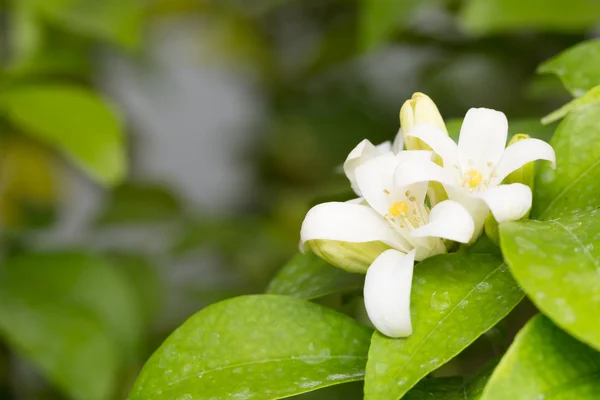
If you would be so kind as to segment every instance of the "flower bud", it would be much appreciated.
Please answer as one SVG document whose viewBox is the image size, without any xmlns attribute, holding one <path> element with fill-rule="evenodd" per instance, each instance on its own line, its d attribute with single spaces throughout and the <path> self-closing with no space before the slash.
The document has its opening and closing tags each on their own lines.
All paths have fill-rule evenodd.
<svg viewBox="0 0 600 400">
<path fill-rule="evenodd" d="M 304 248 L 313 252 L 318 256 L 327 262 L 341 269 L 354 273 L 365 273 L 374 260 L 383 252 L 391 248 L 380 241 L 353 243 L 355 242 L 345 242 L 333 240 L 317 239 L 304 242 Z"/>
<path fill-rule="evenodd" d="M 447 130 L 444 121 L 435 104 L 428 96 L 419 92 L 413 94 L 412 98 L 404 103 L 400 111 L 400 120 L 401 128 L 404 134 L 404 141 L 407 150 L 431 150 L 430 147 L 419 139 L 407 135 L 414 126 L 424 124 L 433 124 L 447 134 Z"/>
</svg>

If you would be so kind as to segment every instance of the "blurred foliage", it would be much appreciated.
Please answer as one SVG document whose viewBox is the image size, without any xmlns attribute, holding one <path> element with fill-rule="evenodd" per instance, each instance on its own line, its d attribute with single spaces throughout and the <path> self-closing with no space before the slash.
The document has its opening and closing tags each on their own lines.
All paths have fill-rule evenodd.
<svg viewBox="0 0 600 400">
<path fill-rule="evenodd" d="M 0 0 L 0 216 L 3 229 L 0 244 L 0 328 L 5 348 L 0 358 L 0 382 L 7 398 L 111 400 L 125 397 L 141 364 L 182 319 L 165 322 L 163 314 L 175 313 L 167 298 L 175 292 L 195 309 L 232 295 L 262 292 L 273 275 L 297 250 L 299 226 L 309 206 L 327 200 L 344 200 L 353 196 L 338 169 L 347 153 L 366 136 L 374 143 L 392 139 L 398 128 L 398 107 L 416 89 L 433 96 L 445 118 L 460 118 L 470 106 L 489 106 L 507 112 L 513 133 L 525 133 L 548 140 L 555 127 L 540 125 L 539 118 L 571 100 L 554 76 L 535 77 L 538 64 L 592 35 L 600 20 L 600 3 L 592 1 L 442 0 L 323 0 Z M 98 64 L 103 54 L 115 53 L 147 62 L 144 39 L 160 20 L 190 20 L 202 28 L 202 62 L 236 71 L 252 83 L 265 103 L 266 119 L 246 132 L 257 139 L 252 156 L 257 185 L 243 206 L 223 217 L 189 206 L 169 182 L 142 182 L 129 173 L 127 156 L 137 144 L 127 129 L 128 110 L 107 98 L 97 83 Z M 37 251 L 36 234 L 58 227 L 65 175 L 63 157 L 103 189 L 106 199 L 77 250 L 53 249 L 48 254 Z M 184 287 L 173 287 L 163 272 L 175 273 L 177 264 L 196 254 L 216 254 L 227 281 L 186 281 Z M 108 228 L 123 229 L 134 226 L 165 243 L 162 247 L 99 249 L 95 238 Z M 560 73 L 562 63 L 585 63 L 594 39 L 545 63 L 540 71 L 557 73 L 578 96 L 600 82 L 581 82 Z M 486 338 L 445 367 L 450 376 L 472 371 L 480 353 L 496 349 L 498 340 Z M 307 399 L 362 398 L 362 394 L 353 383 L 298 396 Z M 347 313 L 360 313 L 355 291 L 319 300 Z M 31 377 L 11 367 L 22 359 L 43 377 Z M 506 342 L 509 329 L 495 333 Z M 460 119 L 448 129 L 458 133 Z M 495 248 L 492 243 L 479 243 L 479 248 Z M 513 326 L 523 322 L 511 315 Z"/>
</svg>

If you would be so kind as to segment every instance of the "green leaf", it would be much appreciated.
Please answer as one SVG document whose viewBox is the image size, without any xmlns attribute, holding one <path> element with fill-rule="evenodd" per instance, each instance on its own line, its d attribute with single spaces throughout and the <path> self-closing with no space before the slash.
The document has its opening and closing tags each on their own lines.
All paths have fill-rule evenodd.
<svg viewBox="0 0 600 400">
<path fill-rule="evenodd" d="M 501 260 L 491 255 L 456 253 L 430 257 L 415 267 L 411 299 L 411 311 L 414 334 L 404 339 L 390 339 L 377 332 L 373 334 L 366 371 L 365 400 L 395 400 L 400 398 L 422 378 L 458 354 L 478 337 L 492 327 L 512 310 L 524 296 L 522 292 Z"/>
<path fill-rule="evenodd" d="M 422 3 L 417 0 L 362 0 L 362 9 L 360 13 L 360 37 L 363 48 L 368 49 L 385 40 L 397 29 L 408 22 L 413 12 Z"/>
<path fill-rule="evenodd" d="M 600 103 L 593 103 L 569 113 L 559 126 L 551 142 L 555 150 L 557 158 L 557 168 L 554 172 L 549 166 L 542 166 L 537 177 L 533 215 L 546 222 L 532 221 L 504 223 L 500 225 L 501 246 L 503 254 L 515 277 L 535 304 L 558 325 L 586 343 L 600 350 L 600 329 L 588 315 L 595 315 L 600 306 L 600 278 L 598 274 L 600 250 L 596 245 L 600 237 L 600 181 L 596 178 L 600 172 Z"/>
<path fill-rule="evenodd" d="M 219 399 L 255 398 L 260 399 L 278 399 L 336 384 L 363 379 L 371 331 L 345 315 L 309 302 L 285 296 L 258 295 L 234 298 L 211 306 L 194 315 L 166 340 L 145 365 L 130 395 L 130 400 Z"/>
<path fill-rule="evenodd" d="M 146 223 L 172 221 L 181 215 L 182 207 L 178 199 L 170 192 L 166 189 L 160 186 L 148 184 L 139 184 L 125 183 L 111 192 L 110 197 L 104 209 L 96 219 L 96 224 L 101 225 Z"/>
<path fill-rule="evenodd" d="M 324 261 L 313 253 L 308 252 L 303 254 L 299 253 L 283 267 L 270 283 L 266 292 L 272 294 L 279 294 L 308 299 L 313 299 L 337 292 L 353 290 L 362 288 L 364 281 L 364 275 L 360 274 L 353 274 L 332 266 Z"/>
<path fill-rule="evenodd" d="M 600 102 L 595 102 L 569 113 L 559 125 L 550 143 L 555 150 L 557 162 L 556 170 L 552 170 L 548 163 L 543 163 L 536 174 L 534 201 L 531 215 L 537 219 L 547 220 L 563 216 L 565 213 L 591 209 L 600 204 L 600 183 L 597 178 L 600 171 Z"/>
<path fill-rule="evenodd" d="M 520 332 L 492 375 L 480 400 L 528 400 L 532 399 L 577 400 L 597 399 L 600 392 L 600 354 L 574 339 L 556 327 L 542 315 L 538 315 L 528 322 Z"/>
<path fill-rule="evenodd" d="M 511 31 L 518 29 L 537 29 L 549 31 L 568 32 L 578 32 L 593 25 L 600 20 L 600 2 L 585 0 L 573 0 L 569 1 L 559 0 L 473 0 L 466 2 L 461 14 L 462 25 L 471 33 L 484 34 Z"/>
<path fill-rule="evenodd" d="M 529 221 L 504 223 L 500 225 L 502 251 L 506 261 L 517 280 L 537 306 L 557 324 L 579 339 L 600 350 L 600 328 L 597 319 L 589 317 L 600 311 L 600 248 L 597 244 L 600 239 L 600 210 L 596 209 L 590 212 L 584 212 L 548 221 Z"/>
<path fill-rule="evenodd" d="M 591 89 L 582 96 L 571 101 L 560 108 L 551 113 L 546 116 L 541 120 L 542 124 L 546 124 L 554 122 L 561 119 L 569 113 L 592 103 L 600 101 L 600 84 Z"/>
<path fill-rule="evenodd" d="M 63 85 L 20 86 L 0 93 L 0 113 L 5 113 L 12 123 L 28 134 L 46 142 L 63 152 L 90 175 L 105 184 L 115 184 L 124 177 L 126 167 L 125 163 L 124 138 L 121 124 L 106 102 L 92 92 L 80 87 Z"/>
<path fill-rule="evenodd" d="M 140 326 L 133 293 L 120 275 L 103 260 L 77 253 L 58 253 L 54 254 L 30 254 L 8 261 L 2 268 L 0 278 L 0 331 L 9 345 L 40 368 L 48 378 L 72 398 L 84 400 L 109 400 L 113 394 L 121 366 L 125 359 L 133 357 L 138 345 Z"/>
<path fill-rule="evenodd" d="M 141 33 L 143 10 L 140 0 L 104 0 L 100 1 L 92 0 L 26 0 L 34 6 L 40 14 L 55 23 L 70 31 L 120 45 L 126 48 L 134 48 L 139 45 Z"/>
<path fill-rule="evenodd" d="M 584 94 L 595 86 L 600 85 L 600 38 L 583 42 L 563 52 L 540 65 L 538 69 L 538 73 L 552 73 L 557 75 L 561 80 L 566 88 L 576 97 L 582 96 Z M 600 3 L 596 3 L 595 7 L 599 7 Z"/>
<path fill-rule="evenodd" d="M 406 400 L 479 400 L 485 386 L 493 370 L 494 364 L 484 367 L 481 371 L 474 376 L 469 378 L 457 377 L 427 378 L 421 381 L 401 399 Z"/>
</svg>

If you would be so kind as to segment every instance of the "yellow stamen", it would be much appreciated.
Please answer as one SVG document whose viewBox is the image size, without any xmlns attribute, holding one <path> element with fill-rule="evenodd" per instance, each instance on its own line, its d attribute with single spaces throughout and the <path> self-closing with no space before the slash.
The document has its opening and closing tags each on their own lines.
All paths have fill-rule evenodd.
<svg viewBox="0 0 600 400">
<path fill-rule="evenodd" d="M 478 172 L 474 170 L 469 170 L 469 171 L 465 173 L 463 178 L 468 184 L 471 188 L 478 186 L 481 182 L 483 178 L 481 174 Z"/>
<path fill-rule="evenodd" d="M 396 217 L 407 213 L 408 211 L 408 206 L 405 202 L 401 201 L 395 201 L 389 208 L 389 214 Z"/>
</svg>

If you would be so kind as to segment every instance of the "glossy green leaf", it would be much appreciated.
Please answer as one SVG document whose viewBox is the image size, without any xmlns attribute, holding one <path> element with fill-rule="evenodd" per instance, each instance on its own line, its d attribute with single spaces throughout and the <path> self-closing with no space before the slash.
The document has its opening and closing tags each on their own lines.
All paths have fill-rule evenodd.
<svg viewBox="0 0 600 400">
<path fill-rule="evenodd" d="M 47 85 L 42 85 L 17 87 L 0 93 L 0 113 L 4 113 L 8 118 L 24 132 L 48 143 L 63 152 L 89 174 L 104 184 L 113 184 L 119 182 L 124 176 L 126 167 L 125 160 L 124 138 L 121 124 L 106 102 L 94 93 L 79 87 L 63 85 Z"/>
<path fill-rule="evenodd" d="M 536 178 L 532 218 L 546 220 L 562 216 L 566 213 L 593 209 L 600 204 L 600 181 L 596 178 L 600 172 L 600 101 L 570 112 L 559 125 L 550 143 L 555 150 L 557 162 L 556 170 L 552 170 L 548 163 L 541 164 L 536 174 Z"/>
<path fill-rule="evenodd" d="M 377 332 L 373 334 L 366 371 L 365 400 L 392 400 L 399 399 L 422 378 L 458 354 L 478 337 L 492 327 L 512 310 L 524 296 L 522 292 L 501 260 L 491 255 L 457 253 L 431 257 L 415 267 L 411 299 L 411 311 L 413 327 L 412 335 L 404 339 L 390 339 Z"/>
<path fill-rule="evenodd" d="M 576 32 L 591 26 L 600 20 L 600 2 L 585 0 L 572 0 L 568 1 L 560 0 L 472 0 L 465 3 L 462 13 L 463 26 L 469 31 L 479 34 L 512 31 L 516 29 L 537 29 L 564 32 Z"/>
<path fill-rule="evenodd" d="M 597 399 L 600 392 L 600 354 L 574 339 L 556 327 L 544 315 L 538 315 L 528 322 L 520 332 L 492 375 L 480 400 L 503 400 L 507 399 L 518 400 L 544 399 L 561 400 L 587 400 Z"/>
<path fill-rule="evenodd" d="M 546 124 L 551 123 L 561 119 L 569 113 L 586 106 L 592 103 L 600 101 L 600 85 L 594 87 L 580 97 L 576 98 L 553 112 L 542 118 L 541 123 Z"/>
<path fill-rule="evenodd" d="M 137 46 L 140 40 L 143 11 L 142 4 L 139 0 L 104 0 L 100 1 L 92 0 L 22 0 L 32 4 L 38 11 L 42 15 L 51 21 L 70 31 L 113 43 L 129 48 L 133 48 Z"/>
<path fill-rule="evenodd" d="M 133 292 L 118 273 L 103 260 L 77 253 L 27 255 L 8 261 L 0 271 L 0 331 L 6 341 L 19 353 L 33 362 L 53 382 L 72 398 L 80 400 L 110 400 L 125 358 L 132 358 L 137 348 L 140 331 L 139 319 Z"/>
<path fill-rule="evenodd" d="M 557 324 L 581 340 L 600 350 L 600 330 L 594 320 L 588 317 L 596 313 L 600 306 L 600 277 L 598 273 L 600 250 L 596 244 L 600 238 L 600 182 L 597 177 L 600 172 L 600 103 L 594 103 L 569 113 L 559 126 L 551 142 L 558 158 L 556 171 L 545 165 L 539 169 L 535 189 L 534 216 L 546 222 L 533 221 L 502 223 L 500 227 L 502 252 L 515 277 L 535 304 Z"/>
<path fill-rule="evenodd" d="M 579 44 L 561 53 L 555 57 L 545 62 L 539 66 L 538 72 L 543 73 L 552 73 L 557 75 L 561 80 L 567 89 L 576 97 L 582 96 L 584 94 L 595 86 L 600 85 L 600 39 L 594 39 Z"/>
<path fill-rule="evenodd" d="M 426 378 L 421 381 L 402 398 L 402 400 L 479 400 L 486 384 L 493 370 L 494 365 L 484 367 L 479 373 L 471 377 L 454 377 Z"/>
<path fill-rule="evenodd" d="M 324 296 L 333 293 L 362 288 L 364 281 L 364 275 L 350 273 L 330 265 L 314 254 L 308 252 L 303 254 L 299 253 L 283 267 L 270 283 L 266 292 L 272 294 L 279 294 L 308 299 L 312 299 Z"/>
<path fill-rule="evenodd" d="M 260 295 L 234 298 L 211 306 L 193 316 L 173 333 L 152 356 L 143 369 L 130 395 L 130 400 L 215 399 L 278 399 L 336 384 L 362 379 L 372 331 L 349 317 L 310 302 L 286 296 Z"/>
<path fill-rule="evenodd" d="M 501 224 L 501 242 L 503 254 L 515 277 L 536 305 L 541 310 L 560 326 L 581 340 L 600 350 L 600 327 L 596 318 L 589 317 L 597 314 L 600 309 L 600 245 L 597 244 L 600 239 L 600 209 L 587 212 L 578 213 L 549 221 L 535 221 L 513 222 Z"/>
</svg>

